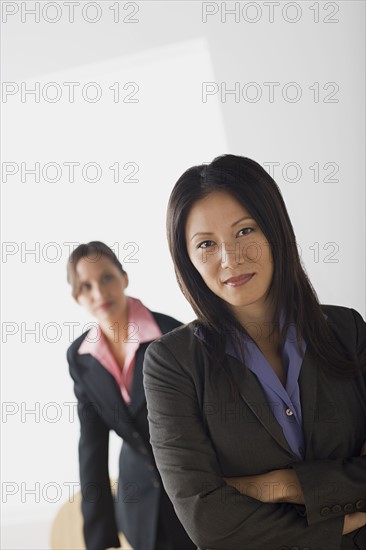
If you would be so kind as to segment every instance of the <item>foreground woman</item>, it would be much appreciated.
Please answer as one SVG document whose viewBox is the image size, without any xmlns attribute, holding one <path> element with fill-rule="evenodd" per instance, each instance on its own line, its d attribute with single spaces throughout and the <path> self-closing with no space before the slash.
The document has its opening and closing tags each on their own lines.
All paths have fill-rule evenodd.
<svg viewBox="0 0 366 550">
<path fill-rule="evenodd" d="M 200 549 L 230 550 L 366 549 L 366 460 L 364 443 L 366 436 L 366 325 L 360 314 L 352 308 L 320 304 L 298 256 L 294 232 L 279 189 L 274 181 L 260 165 L 246 158 L 226 154 L 209 164 L 190 168 L 180 177 L 171 194 L 167 217 L 168 241 L 179 285 L 197 315 L 196 320 L 153 342 L 145 353 L 144 378 L 152 447 L 165 488 L 183 525 Z"/>
</svg>

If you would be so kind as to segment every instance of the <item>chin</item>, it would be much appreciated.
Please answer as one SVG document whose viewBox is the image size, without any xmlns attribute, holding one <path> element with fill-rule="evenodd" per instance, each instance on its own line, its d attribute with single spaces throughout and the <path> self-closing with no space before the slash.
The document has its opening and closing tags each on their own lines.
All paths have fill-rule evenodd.
<svg viewBox="0 0 366 550">
<path fill-rule="evenodd" d="M 105 312 L 101 312 L 98 317 L 99 317 L 100 320 L 111 320 L 115 318 L 115 313 L 114 313 L 110 311 L 103 311 Z"/>
</svg>

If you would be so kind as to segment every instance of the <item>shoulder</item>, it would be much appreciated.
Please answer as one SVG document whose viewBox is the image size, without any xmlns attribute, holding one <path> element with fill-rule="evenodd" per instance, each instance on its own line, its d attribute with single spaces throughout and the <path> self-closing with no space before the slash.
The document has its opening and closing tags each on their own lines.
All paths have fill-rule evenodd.
<svg viewBox="0 0 366 550">
<path fill-rule="evenodd" d="M 197 338 L 194 333 L 195 327 L 195 321 L 189 323 L 183 324 L 181 323 L 168 333 L 164 334 L 149 345 L 149 347 L 155 344 L 158 346 L 162 346 L 168 349 L 178 349 L 183 346 L 196 344 Z"/>
<path fill-rule="evenodd" d="M 200 388 L 204 379 L 205 368 L 209 365 L 210 359 L 207 349 L 202 342 L 194 333 L 196 326 L 195 322 L 191 322 L 180 326 L 150 343 L 147 348 L 145 353 L 143 365 L 143 383 L 146 391 L 158 385 L 162 384 L 166 388 L 171 384 L 182 392 L 189 396 L 196 395 L 196 391 L 200 394 Z"/>
<path fill-rule="evenodd" d="M 338 336 L 340 340 L 348 343 L 353 347 L 358 347 L 363 346 L 366 338 L 366 324 L 360 313 L 355 309 L 343 306 L 335 305 L 328 305 L 324 304 L 320 306 L 322 310 L 327 316 L 327 320 L 331 328 Z"/>
<path fill-rule="evenodd" d="M 343 306 L 336 305 L 322 304 L 321 307 L 322 311 L 327 315 L 329 322 L 341 328 L 350 328 L 349 324 L 353 325 L 355 324 L 365 323 L 360 313 L 355 309 Z"/>
<path fill-rule="evenodd" d="M 173 359 L 176 364 L 180 364 L 184 369 L 186 365 L 191 369 L 193 364 L 197 364 L 197 358 L 207 353 L 200 339 L 194 333 L 197 323 L 193 321 L 189 323 L 181 325 L 173 330 L 150 343 L 146 351 L 145 358 L 145 364 L 158 363 L 164 360 Z"/>
<path fill-rule="evenodd" d="M 182 325 L 182 322 L 181 322 L 174 318 L 168 315 L 159 312 L 151 311 L 150 309 L 150 312 L 153 316 L 158 325 L 163 333 L 164 334 Z"/>
</svg>

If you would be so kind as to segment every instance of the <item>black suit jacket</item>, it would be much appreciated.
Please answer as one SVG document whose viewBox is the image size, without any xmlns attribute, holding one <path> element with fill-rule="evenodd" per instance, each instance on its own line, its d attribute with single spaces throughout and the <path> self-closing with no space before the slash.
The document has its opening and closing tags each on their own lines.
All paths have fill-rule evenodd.
<svg viewBox="0 0 366 550">
<path fill-rule="evenodd" d="M 175 507 L 177 514 L 193 541 L 202 549 L 229 550 L 330 550 L 366 548 L 366 528 L 342 537 L 344 514 L 366 510 L 366 456 L 359 456 L 362 445 L 366 438 L 366 368 L 354 379 L 341 380 L 325 373 L 309 346 L 303 360 L 299 380 L 306 451 L 305 459 L 301 461 L 291 450 L 276 419 L 269 408 L 266 397 L 256 376 L 234 357 L 228 357 L 230 375 L 236 386 L 233 398 L 226 372 L 211 372 L 209 354 L 194 333 L 191 322 L 152 342 L 146 351 L 144 363 L 144 380 L 152 447 L 165 488 Z M 259 474 L 282 468 L 294 468 L 299 478 L 305 498 L 305 506 L 294 506 L 288 503 L 267 504 L 240 494 L 236 489 L 225 484 L 223 478 Z M 351 308 L 323 305 L 322 309 L 326 313 L 335 338 L 353 355 L 365 360 L 366 342 L 366 325 L 359 313 Z"/>
<path fill-rule="evenodd" d="M 79 355 L 78 350 L 87 333 L 87 331 L 71 344 L 67 352 L 70 373 L 75 383 L 74 389 L 78 402 L 78 413 L 80 422 L 79 460 L 82 497 L 82 510 L 84 521 L 84 537 L 88 550 L 100 550 L 111 547 L 119 547 L 118 530 L 123 532 L 135 550 L 154 550 L 158 524 L 162 525 L 174 545 L 174 549 L 191 550 L 196 548 L 187 535 L 177 517 L 171 503 L 162 487 L 160 475 L 157 469 L 149 441 L 146 402 L 143 386 L 142 371 L 144 354 L 149 342 L 141 344 L 136 354 L 135 366 L 131 391 L 131 403 L 128 407 L 122 398 L 120 389 L 113 376 L 91 354 Z M 112 428 L 123 440 L 119 463 L 118 493 L 115 502 L 112 497 L 108 469 L 108 454 L 109 432 Z M 182 324 L 171 317 L 151 311 L 163 334 Z"/>
</svg>

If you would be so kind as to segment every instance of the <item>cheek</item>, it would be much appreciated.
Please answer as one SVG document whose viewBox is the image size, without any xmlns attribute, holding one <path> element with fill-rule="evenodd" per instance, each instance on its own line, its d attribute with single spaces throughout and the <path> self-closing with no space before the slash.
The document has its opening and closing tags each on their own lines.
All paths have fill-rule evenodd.
<svg viewBox="0 0 366 550">
<path fill-rule="evenodd" d="M 88 300 L 84 295 L 83 297 L 79 297 L 77 301 L 79 305 L 85 308 L 91 307 L 90 306 L 90 300 Z"/>
<path fill-rule="evenodd" d="M 123 290 L 123 285 L 120 281 L 116 281 L 109 286 L 109 292 L 113 293 L 114 294 L 120 294 Z"/>
<path fill-rule="evenodd" d="M 242 252 L 244 259 L 254 263 L 263 263 L 268 261 L 268 246 L 261 242 L 248 243 L 244 248 Z"/>
<path fill-rule="evenodd" d="M 208 270 L 208 265 L 207 258 L 205 261 L 202 257 L 202 254 L 196 253 L 195 254 L 189 255 L 191 262 L 197 271 L 201 276 L 204 280 L 207 276 Z"/>
<path fill-rule="evenodd" d="M 256 262 L 260 261 L 262 254 L 261 248 L 257 245 L 253 244 L 249 244 L 243 251 L 243 254 L 244 258 L 251 262 Z"/>
</svg>

